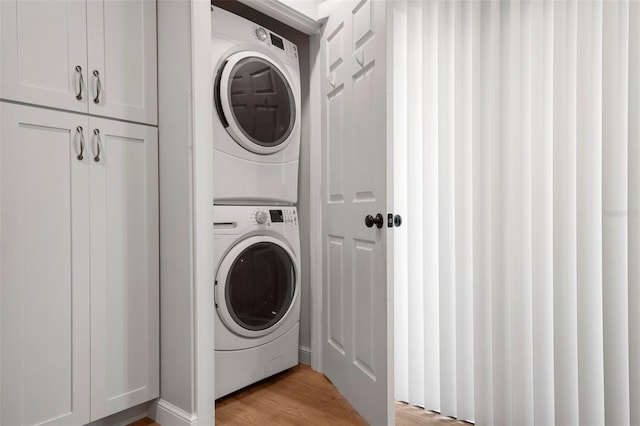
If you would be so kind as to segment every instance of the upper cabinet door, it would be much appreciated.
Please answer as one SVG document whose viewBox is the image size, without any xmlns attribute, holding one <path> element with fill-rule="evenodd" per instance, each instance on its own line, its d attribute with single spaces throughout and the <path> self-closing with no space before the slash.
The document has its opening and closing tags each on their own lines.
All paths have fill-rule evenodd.
<svg viewBox="0 0 640 426">
<path fill-rule="evenodd" d="M 158 154 L 157 129 L 153 127 L 90 117 L 91 135 L 88 142 L 91 161 L 90 181 L 91 189 L 91 335 L 91 418 L 95 420 L 155 398 L 159 396 L 159 275 Z"/>
<path fill-rule="evenodd" d="M 91 160 L 87 152 L 87 117 L 39 108 L 0 103 L 0 172 L 0 238 L 2 242 L 0 255 L 0 425 L 79 425 L 89 422 L 90 361 L 89 310 L 90 297 L 89 220 L 89 177 Z"/>
<path fill-rule="evenodd" d="M 157 125 L 157 55 L 156 32 L 156 0 L 87 0 L 89 90 L 90 94 L 89 110 L 91 114 L 150 124 Z"/>
<path fill-rule="evenodd" d="M 2 58 L 0 68 L 1 73 L 0 98 L 75 111 L 86 111 L 88 95 L 86 89 L 87 77 L 86 2 L 76 0 L 34 1 L 0 0 L 1 44 Z"/>
</svg>

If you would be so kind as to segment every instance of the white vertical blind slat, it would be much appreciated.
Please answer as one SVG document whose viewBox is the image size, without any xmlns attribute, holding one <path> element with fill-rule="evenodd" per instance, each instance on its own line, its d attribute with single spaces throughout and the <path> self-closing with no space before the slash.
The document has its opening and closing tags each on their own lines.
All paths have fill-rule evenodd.
<svg viewBox="0 0 640 426">
<path fill-rule="evenodd" d="M 577 19 L 575 2 L 556 2 L 554 14 L 554 105 L 554 164 L 553 173 L 554 181 L 553 194 L 554 216 L 553 228 L 554 244 L 554 362 L 556 423 L 560 425 L 572 425 L 578 423 L 577 331 L 577 285 L 576 262 L 576 94 L 576 27 Z"/>
<path fill-rule="evenodd" d="M 407 118 L 407 75 L 406 71 L 407 55 L 406 47 L 407 43 L 407 2 L 397 1 L 392 9 L 394 34 L 393 43 L 394 66 L 393 70 L 394 82 L 393 104 L 394 122 L 394 180 L 396 188 L 394 192 L 394 205 L 398 213 L 406 217 L 407 213 L 407 175 L 406 171 L 408 123 Z M 395 230 L 394 239 L 394 305 L 395 319 L 394 323 L 395 381 L 395 399 L 409 403 L 409 386 L 411 380 L 422 380 L 418 376 L 412 375 L 410 380 L 409 366 L 410 342 L 410 332 L 408 312 L 409 290 L 410 283 L 408 273 L 408 224 Z"/>
<path fill-rule="evenodd" d="M 513 75 L 509 67 L 511 54 L 510 47 L 511 25 L 511 2 L 499 2 L 499 35 L 495 41 L 498 49 L 497 63 L 498 67 L 497 72 L 500 77 L 495 95 L 497 104 L 495 122 L 496 138 L 492 145 L 492 222 L 491 237 L 493 248 L 492 294 L 493 298 L 492 304 L 494 397 L 494 420 L 497 425 L 509 425 L 513 423 L 511 416 L 512 397 L 511 386 L 513 370 L 511 362 L 511 288 L 508 275 L 512 259 L 509 244 L 511 233 L 510 221 L 511 217 L 510 207 L 511 203 L 509 189 L 512 183 L 510 179 L 511 155 L 511 136 L 513 120 L 510 102 L 510 86 Z"/>
<path fill-rule="evenodd" d="M 605 1 L 603 8 L 603 144 L 602 148 L 603 200 L 603 260 L 604 370 L 605 420 L 607 424 L 616 425 L 630 424 L 629 376 L 628 275 L 628 163 L 628 101 L 629 3 L 621 1 Z"/>
<path fill-rule="evenodd" d="M 407 74 L 406 70 L 407 56 L 407 2 L 399 1 L 394 3 L 392 14 L 394 32 L 393 43 L 394 66 L 393 71 L 394 81 L 393 104 L 393 133 L 395 141 L 394 148 L 394 180 L 396 187 L 394 194 L 394 206 L 400 214 L 406 216 L 407 208 L 407 175 L 406 171 L 407 157 L 407 135 L 408 131 L 407 110 Z M 416 375 L 410 375 L 409 368 L 410 345 L 411 341 L 408 312 L 409 294 L 409 288 L 413 283 L 409 280 L 407 242 L 409 225 L 397 229 L 394 235 L 394 308 L 396 314 L 394 323 L 395 389 L 395 399 L 409 403 L 409 390 L 410 382 L 423 379 Z"/>
<path fill-rule="evenodd" d="M 511 314 L 512 352 L 514 371 L 512 378 L 512 415 L 514 422 L 520 425 L 534 425 L 533 388 L 533 347 L 532 278 L 531 191 L 531 157 L 532 153 L 531 116 L 532 95 L 531 90 L 532 9 L 533 5 L 530 1 L 514 4 L 514 13 L 511 18 L 516 22 L 512 29 L 512 69 L 513 75 L 511 102 L 514 107 L 512 111 L 518 117 L 515 121 L 514 138 L 510 141 L 514 149 L 512 162 L 514 166 L 513 192 L 514 210 L 512 219 L 514 263 L 513 261 L 510 281 L 513 287 L 511 303 L 513 308 Z"/>
<path fill-rule="evenodd" d="M 629 228 L 629 288 L 628 304 L 629 315 L 629 351 L 630 401 L 634 401 L 630 407 L 630 424 L 636 425 L 640 423 L 640 368 L 640 224 L 640 2 L 629 3 L 629 113 L 628 117 L 629 129 L 629 149 L 628 206 Z"/>
<path fill-rule="evenodd" d="M 578 347 L 579 415 L 580 425 L 604 425 L 604 388 L 602 306 L 602 114 L 602 2 L 579 2 L 578 7 L 577 48 L 577 141 L 577 217 Z"/>
<path fill-rule="evenodd" d="M 534 4 L 532 11 L 532 37 L 533 45 L 531 62 L 532 88 L 532 141 L 532 182 L 532 275 L 533 289 L 532 293 L 534 404 L 534 423 L 538 425 L 553 425 L 555 421 L 554 343 L 553 334 L 553 173 L 553 61 L 554 15 L 553 2 L 547 1 Z"/>
<path fill-rule="evenodd" d="M 440 397 L 441 413 L 450 416 L 456 417 L 456 307 L 455 302 L 456 286 L 455 263 L 455 242 L 456 238 L 455 221 L 455 101 L 455 47 L 456 13 L 458 2 L 440 2 L 438 9 L 440 22 L 438 38 L 439 90 L 438 96 L 439 104 L 439 177 L 439 220 L 440 236 L 439 240 L 440 264 L 439 268 L 440 290 Z"/>
<path fill-rule="evenodd" d="M 407 44 L 408 56 L 407 99 L 408 123 L 407 170 L 408 174 L 407 209 L 416 217 L 423 218 L 423 170 L 422 166 L 423 150 L 422 101 L 422 37 L 408 37 Z M 424 377 L 424 355 L 425 343 L 424 338 L 423 301 L 423 263 L 412 259 L 422 260 L 423 256 L 423 223 L 420 219 L 412 223 L 412 232 L 408 234 L 408 251 L 412 260 L 408 264 L 409 276 L 409 303 L 408 310 L 411 333 L 411 349 L 409 353 L 409 370 L 411 374 L 420 377 Z M 411 33 L 422 34 L 422 23 L 421 4 L 414 2 L 409 2 L 407 11 L 408 23 L 407 27 Z M 409 402 L 418 405 L 424 405 L 424 386 L 421 380 L 409 381 Z"/>
<path fill-rule="evenodd" d="M 440 311 L 439 268 L 440 260 L 439 247 L 440 235 L 439 212 L 439 145 L 438 141 L 439 129 L 439 68 L 438 64 L 439 50 L 439 8 L 437 2 L 419 2 L 422 9 L 423 23 L 423 34 L 413 35 L 418 37 L 422 36 L 424 53 L 423 58 L 423 113 L 424 139 L 423 158 L 425 223 L 423 228 L 424 266 L 424 300 L 425 358 L 424 367 L 425 407 L 437 411 L 441 411 L 440 400 Z"/>
<path fill-rule="evenodd" d="M 456 364 L 457 418 L 473 419 L 474 396 L 473 367 L 473 245 L 472 223 L 473 215 L 472 192 L 472 128 L 469 124 L 472 120 L 472 105 L 469 101 L 472 97 L 472 51 L 471 36 L 472 32 L 471 13 L 472 2 L 463 2 L 458 10 L 457 18 L 459 23 L 456 33 L 456 49 L 459 53 L 455 59 L 461 65 L 456 68 L 456 114 L 459 118 L 456 122 L 456 188 L 455 192 L 456 198 L 455 225 L 457 230 L 456 237 Z"/>
<path fill-rule="evenodd" d="M 500 34 L 500 23 L 499 4 L 492 2 L 482 2 L 474 7 L 478 12 L 475 20 L 474 33 L 476 37 L 474 63 L 474 87 L 478 88 L 478 96 L 472 99 L 474 114 L 473 168 L 474 240 L 474 257 L 474 372 L 475 420 L 477 424 L 494 424 L 493 336 L 492 319 L 493 303 L 493 253 L 492 237 L 493 222 L 492 207 L 493 193 L 492 178 L 494 144 L 498 136 L 497 125 L 499 103 L 496 97 L 500 82 L 498 41 Z"/>
</svg>

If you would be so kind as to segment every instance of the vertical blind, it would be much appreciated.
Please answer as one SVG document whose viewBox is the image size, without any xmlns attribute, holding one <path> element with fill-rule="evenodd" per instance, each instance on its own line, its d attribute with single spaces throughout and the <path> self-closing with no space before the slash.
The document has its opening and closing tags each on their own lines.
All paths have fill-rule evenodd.
<svg viewBox="0 0 640 426">
<path fill-rule="evenodd" d="M 406 217 L 405 225 L 395 232 L 395 325 L 396 399 L 482 425 L 640 425 L 640 1 L 417 1 L 407 0 L 393 3 L 394 51 L 395 208 Z"/>
</svg>

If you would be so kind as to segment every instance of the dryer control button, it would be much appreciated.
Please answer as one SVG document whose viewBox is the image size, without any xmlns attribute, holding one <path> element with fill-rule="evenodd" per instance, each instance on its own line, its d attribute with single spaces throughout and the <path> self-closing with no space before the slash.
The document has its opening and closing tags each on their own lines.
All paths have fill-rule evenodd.
<svg viewBox="0 0 640 426">
<path fill-rule="evenodd" d="M 255 215 L 256 222 L 259 224 L 264 224 L 267 222 L 268 218 L 268 216 L 266 212 L 264 211 L 257 211 Z"/>
</svg>

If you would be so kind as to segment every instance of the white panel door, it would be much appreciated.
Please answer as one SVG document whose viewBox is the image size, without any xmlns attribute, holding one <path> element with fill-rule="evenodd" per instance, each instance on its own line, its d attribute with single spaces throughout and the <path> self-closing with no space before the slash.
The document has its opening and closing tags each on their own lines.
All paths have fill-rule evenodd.
<svg viewBox="0 0 640 426">
<path fill-rule="evenodd" d="M 87 134 L 86 116 L 2 103 L 0 109 L 2 120 L 0 147 L 1 241 L 0 272 L 0 425 L 20 425 L 33 424 L 62 425 L 83 424 L 89 422 L 89 360 L 90 352 L 89 329 L 89 213 L 87 200 L 89 192 L 89 158 L 78 159 L 81 147 L 81 133 Z"/>
<path fill-rule="evenodd" d="M 393 176 L 387 158 L 386 65 L 385 36 L 386 2 L 364 0 L 339 2 L 329 18 L 322 37 L 323 163 L 323 236 L 324 240 L 323 327 L 323 370 L 358 412 L 373 425 L 393 424 L 394 419 L 392 404 L 392 336 L 388 333 L 392 328 L 392 280 L 388 280 L 387 273 L 392 257 L 387 255 L 388 237 L 386 216 L 392 197 L 387 188 L 387 176 Z M 365 216 L 383 214 L 382 228 L 365 226 Z"/>
<path fill-rule="evenodd" d="M 0 69 L 1 73 L 0 98 L 75 111 L 87 111 L 87 93 L 86 89 L 87 75 L 86 2 L 76 0 L 28 0 L 1 0 L 0 4 L 1 62 Z"/>
<path fill-rule="evenodd" d="M 89 110 L 91 114 L 150 124 L 157 124 L 157 85 L 156 4 L 155 0 L 88 0 L 87 5 L 89 90 L 90 94 Z"/>
<path fill-rule="evenodd" d="M 159 396 L 159 298 L 158 185 L 157 128 L 97 118 L 91 118 L 89 144 L 91 168 L 90 174 L 91 190 L 90 198 L 91 236 L 91 418 L 95 420 Z"/>
</svg>

